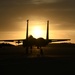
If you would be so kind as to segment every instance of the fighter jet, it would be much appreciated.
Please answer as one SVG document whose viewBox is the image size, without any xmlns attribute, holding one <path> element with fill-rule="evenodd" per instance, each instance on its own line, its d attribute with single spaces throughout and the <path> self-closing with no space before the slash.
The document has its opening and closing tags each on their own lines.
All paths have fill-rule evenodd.
<svg viewBox="0 0 75 75">
<path fill-rule="evenodd" d="M 20 39 L 6 40 L 0 40 L 0 41 L 9 42 L 15 42 L 15 40 L 17 44 L 18 42 L 18 44 L 22 42 L 23 42 L 22 46 L 28 48 L 30 47 L 31 49 L 33 45 L 34 47 L 34 45 L 38 47 L 36 48 L 40 48 L 44 46 L 48 45 L 48 43 L 56 42 L 61 41 L 69 41 L 71 39 L 49 39 L 49 20 L 47 20 L 47 26 L 46 39 L 42 38 L 37 38 L 37 39 L 32 36 L 29 37 L 28 34 L 28 32 L 29 20 L 27 20 L 27 24 L 26 33 L 26 39 Z"/>
</svg>

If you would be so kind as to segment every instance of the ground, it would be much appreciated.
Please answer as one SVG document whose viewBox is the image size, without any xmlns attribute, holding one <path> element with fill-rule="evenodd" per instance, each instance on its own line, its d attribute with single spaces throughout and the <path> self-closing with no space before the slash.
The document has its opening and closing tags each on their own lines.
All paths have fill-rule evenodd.
<svg viewBox="0 0 75 75">
<path fill-rule="evenodd" d="M 40 74 L 40 73 L 44 74 L 48 75 L 47 74 L 55 75 L 59 74 L 57 75 L 70 74 L 72 75 L 72 73 L 75 74 L 74 71 L 75 73 L 75 45 L 71 44 L 66 45 L 56 44 L 58 45 L 51 44 L 51 45 L 44 47 L 42 47 L 43 54 L 40 54 L 40 50 L 35 47 L 33 47 L 32 52 L 31 54 L 31 49 L 29 49 L 29 54 L 27 57 L 25 54 L 25 48 L 21 47 L 1 47 L 0 50 L 0 73 L 13 74 L 26 74 L 26 75 L 30 73 L 33 74 Z"/>
</svg>

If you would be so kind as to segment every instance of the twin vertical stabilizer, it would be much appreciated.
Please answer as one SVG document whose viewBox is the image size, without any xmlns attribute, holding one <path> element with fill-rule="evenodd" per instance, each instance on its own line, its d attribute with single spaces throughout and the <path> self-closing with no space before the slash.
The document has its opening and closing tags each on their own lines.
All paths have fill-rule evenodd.
<svg viewBox="0 0 75 75">
<path fill-rule="evenodd" d="M 27 20 L 27 24 L 26 33 L 26 40 L 28 40 L 28 30 L 29 20 Z"/>
<path fill-rule="evenodd" d="M 46 36 L 46 40 L 49 40 L 49 20 L 47 20 L 47 31 Z"/>
<path fill-rule="evenodd" d="M 49 40 L 49 20 L 47 20 L 47 31 L 46 36 L 46 40 Z M 26 40 L 28 40 L 28 30 L 29 20 L 27 20 L 27 24 L 26 33 Z"/>
</svg>

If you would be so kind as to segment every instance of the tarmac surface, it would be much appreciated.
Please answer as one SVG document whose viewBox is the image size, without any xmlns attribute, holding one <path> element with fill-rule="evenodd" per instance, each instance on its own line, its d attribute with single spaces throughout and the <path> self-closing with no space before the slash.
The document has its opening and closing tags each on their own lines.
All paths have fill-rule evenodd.
<svg viewBox="0 0 75 75">
<path fill-rule="evenodd" d="M 5 75 L 9 74 L 13 75 L 14 74 L 19 74 L 23 75 L 34 74 L 43 74 L 41 75 L 45 74 L 48 75 L 46 74 L 53 75 L 58 75 L 56 74 L 61 75 L 66 74 L 66 75 L 68 74 L 73 75 L 71 74 L 75 74 L 75 53 L 74 49 L 75 51 L 74 47 L 65 47 L 65 49 L 62 47 L 61 46 L 56 48 L 53 46 L 54 47 L 50 46 L 52 47 L 42 47 L 42 49 L 43 53 L 42 54 L 39 48 L 38 50 L 35 46 L 32 50 L 32 52 L 30 48 L 29 50 L 29 54 L 27 55 L 25 55 L 25 48 L 21 47 L 6 47 L 0 48 L 0 69 L 1 69 L 0 71 L 1 75 L 5 73 Z"/>
</svg>

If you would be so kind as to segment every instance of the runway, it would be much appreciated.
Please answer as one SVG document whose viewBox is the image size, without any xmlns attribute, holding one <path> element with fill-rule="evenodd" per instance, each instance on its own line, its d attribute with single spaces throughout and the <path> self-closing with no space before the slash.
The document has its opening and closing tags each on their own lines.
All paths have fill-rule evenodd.
<svg viewBox="0 0 75 75">
<path fill-rule="evenodd" d="M 75 52 L 74 48 L 69 48 L 67 47 L 68 48 L 63 47 L 65 48 L 59 47 L 61 48 L 57 47 L 56 48 L 52 47 L 42 47 L 40 51 L 40 49 L 37 49 L 37 47 L 33 47 L 31 50 L 29 47 L 28 51 L 28 55 L 27 56 L 25 55 L 26 51 L 26 49 L 22 47 L 16 47 L 18 46 L 14 47 L 6 47 L 0 48 L 0 59 L 5 58 L 14 58 L 12 57 L 16 58 L 14 57 L 19 58 L 26 58 L 24 57 L 30 58 L 43 57 L 47 57 L 54 58 L 59 57 L 64 58 L 62 57 L 71 58 L 75 58 Z"/>
<path fill-rule="evenodd" d="M 21 47 L 3 47 L 5 48 L 0 48 L 0 67 L 1 71 L 0 71 L 1 73 L 7 71 L 7 73 L 11 73 L 10 72 L 13 74 L 15 73 L 20 74 L 18 73 L 22 74 L 21 73 L 27 74 L 26 75 L 30 73 L 35 74 L 34 72 L 38 73 L 37 74 L 41 72 L 43 73 L 41 74 L 52 74 L 50 73 L 55 74 L 60 74 L 58 73 L 62 74 L 60 73 L 64 74 L 66 70 L 69 74 L 70 73 L 75 72 L 75 65 L 74 67 L 75 61 L 75 56 L 71 54 L 74 54 L 74 50 L 72 48 L 72 50 L 69 50 L 65 49 L 67 50 L 58 49 L 54 49 L 51 47 L 42 47 L 43 53 L 43 55 L 40 54 L 40 49 L 38 49 L 35 47 L 34 46 L 31 53 L 31 49 L 29 49 L 29 53 L 26 57 L 25 52 L 25 48 Z M 73 50 L 73 52 L 71 51 Z"/>
</svg>

